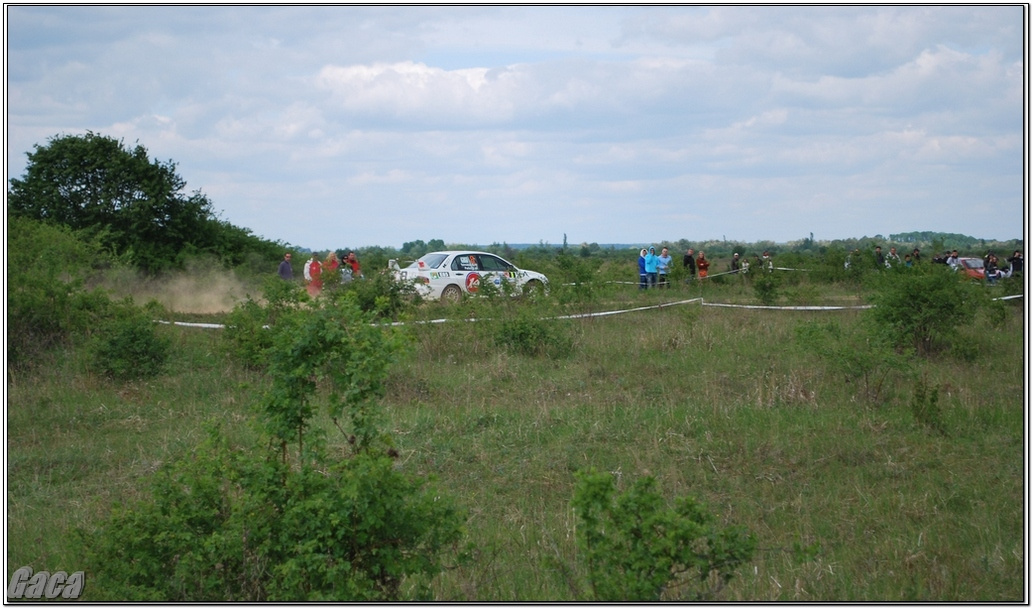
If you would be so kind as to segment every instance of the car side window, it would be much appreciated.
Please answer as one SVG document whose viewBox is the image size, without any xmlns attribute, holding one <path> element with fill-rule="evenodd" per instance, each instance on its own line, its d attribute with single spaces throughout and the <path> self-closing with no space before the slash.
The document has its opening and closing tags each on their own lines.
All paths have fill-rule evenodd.
<svg viewBox="0 0 1033 609">
<path fill-rule="evenodd" d="M 509 269 L 507 265 L 499 258 L 492 256 L 485 256 L 483 255 L 480 257 L 483 270 L 488 271 L 508 271 Z"/>
<path fill-rule="evenodd" d="M 480 269 L 477 255 L 472 254 L 463 254 L 455 257 L 451 265 L 452 270 L 463 271 L 476 271 Z"/>
</svg>

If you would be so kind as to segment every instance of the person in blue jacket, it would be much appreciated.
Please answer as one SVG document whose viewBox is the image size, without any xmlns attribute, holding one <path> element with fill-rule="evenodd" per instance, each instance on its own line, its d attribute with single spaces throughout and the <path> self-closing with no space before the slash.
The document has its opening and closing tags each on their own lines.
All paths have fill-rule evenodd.
<svg viewBox="0 0 1033 609">
<path fill-rule="evenodd" d="M 640 250 L 640 255 L 638 259 L 639 277 L 640 278 L 639 285 L 640 290 L 643 290 L 647 288 L 647 281 L 648 277 L 645 268 L 645 259 L 647 252 L 644 248 Z"/>
<path fill-rule="evenodd" d="M 667 247 L 663 247 L 658 260 L 659 288 L 669 288 L 668 275 L 671 265 L 673 261 L 670 255 Z"/>
<path fill-rule="evenodd" d="M 659 258 L 656 254 L 654 247 L 650 247 L 648 253 L 645 257 L 645 271 L 648 277 L 648 281 L 649 287 L 657 287 L 657 277 Z"/>
</svg>

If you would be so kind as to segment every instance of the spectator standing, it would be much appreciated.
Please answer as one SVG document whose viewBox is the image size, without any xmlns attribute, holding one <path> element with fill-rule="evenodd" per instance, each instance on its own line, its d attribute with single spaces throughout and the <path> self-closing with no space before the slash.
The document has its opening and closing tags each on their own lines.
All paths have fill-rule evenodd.
<svg viewBox="0 0 1033 609">
<path fill-rule="evenodd" d="M 350 250 L 344 263 L 351 268 L 353 278 L 363 278 L 363 275 L 361 271 L 361 267 L 354 251 Z"/>
<path fill-rule="evenodd" d="M 847 257 L 844 263 L 844 269 L 849 269 L 853 262 L 861 260 L 860 256 L 861 256 L 859 249 L 855 248 Z"/>
<path fill-rule="evenodd" d="M 658 265 L 659 287 L 667 288 L 671 287 L 668 281 L 668 274 L 673 261 L 671 255 L 670 257 L 668 248 L 664 247 L 661 252 L 661 254 L 658 258 Z"/>
<path fill-rule="evenodd" d="M 691 279 L 695 279 L 697 270 L 696 268 L 693 248 L 688 248 L 683 259 L 683 267 L 688 270 L 689 274 L 687 281 Z"/>
<path fill-rule="evenodd" d="M 730 266 L 732 274 L 739 273 L 741 269 L 740 256 L 738 253 L 733 253 L 733 257 Z"/>
<path fill-rule="evenodd" d="M 648 285 L 647 283 L 648 279 L 645 266 L 645 258 L 647 254 L 647 250 L 643 248 L 640 252 L 640 255 L 638 259 L 639 279 L 639 290 L 645 290 Z"/>
<path fill-rule="evenodd" d="M 899 256 L 896 251 L 896 247 L 891 247 L 888 255 L 887 255 L 885 263 L 888 268 L 894 265 L 900 264 L 901 260 Z"/>
<path fill-rule="evenodd" d="M 306 262 L 303 268 L 303 276 L 306 283 L 311 282 L 311 267 L 312 263 L 316 260 L 316 254 L 312 253 L 310 257 Z"/>
<path fill-rule="evenodd" d="M 920 252 L 919 248 L 915 247 L 912 252 L 912 257 L 913 263 L 917 265 L 920 261 Z"/>
<path fill-rule="evenodd" d="M 952 268 L 952 269 L 956 269 L 959 263 L 958 256 L 958 251 L 955 249 L 950 252 L 946 259 L 946 264 Z"/>
<path fill-rule="evenodd" d="M 322 280 L 321 275 L 322 269 L 322 265 L 314 252 L 312 258 L 306 266 L 305 274 L 307 282 L 307 289 L 310 296 L 314 297 L 318 296 L 322 288 Z"/>
<path fill-rule="evenodd" d="M 913 263 L 910 254 L 905 254 L 904 263 L 905 266 L 909 268 L 912 267 Z"/>
<path fill-rule="evenodd" d="M 656 287 L 657 283 L 657 270 L 659 262 L 659 258 L 655 252 L 655 247 L 651 246 L 645 258 L 645 268 L 649 287 Z"/>
<path fill-rule="evenodd" d="M 764 267 L 769 273 L 773 271 L 773 261 L 771 256 L 768 251 L 763 251 L 763 258 L 762 262 Z"/>
<path fill-rule="evenodd" d="M 984 273 L 988 283 L 992 285 L 996 283 L 996 280 L 1002 277 L 1002 274 L 998 266 L 998 259 L 995 254 L 990 254 L 985 264 L 985 269 Z"/>
<path fill-rule="evenodd" d="M 1011 264 L 1011 276 L 1020 276 L 1023 269 L 1023 255 L 1021 251 L 1015 250 L 1012 256 L 1006 260 Z"/>
<path fill-rule="evenodd" d="M 698 269 L 699 273 L 699 278 L 702 279 L 708 277 L 708 270 L 710 263 L 705 257 L 705 252 L 701 250 L 698 255 L 696 259 L 696 265 Z"/>
<path fill-rule="evenodd" d="M 340 265 L 340 261 L 337 255 L 336 251 L 331 251 L 325 260 L 324 264 L 324 268 L 332 274 L 334 272 L 338 269 Z"/>
<path fill-rule="evenodd" d="M 886 262 L 880 246 L 875 246 L 875 259 L 877 268 L 881 268 L 886 266 Z"/>
<path fill-rule="evenodd" d="M 291 253 L 287 252 L 284 256 L 284 258 L 280 263 L 278 269 L 278 276 L 285 281 L 291 281 L 293 278 L 293 270 L 291 264 Z"/>
</svg>

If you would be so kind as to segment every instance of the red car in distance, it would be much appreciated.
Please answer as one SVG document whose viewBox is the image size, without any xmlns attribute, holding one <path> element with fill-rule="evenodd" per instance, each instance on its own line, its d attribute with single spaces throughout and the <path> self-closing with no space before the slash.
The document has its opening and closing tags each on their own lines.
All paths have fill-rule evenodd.
<svg viewBox="0 0 1033 609">
<path fill-rule="evenodd" d="M 955 268 L 956 271 L 964 272 L 968 278 L 981 281 L 985 279 L 985 269 L 982 259 L 973 257 L 958 257 L 958 264 Z"/>
</svg>

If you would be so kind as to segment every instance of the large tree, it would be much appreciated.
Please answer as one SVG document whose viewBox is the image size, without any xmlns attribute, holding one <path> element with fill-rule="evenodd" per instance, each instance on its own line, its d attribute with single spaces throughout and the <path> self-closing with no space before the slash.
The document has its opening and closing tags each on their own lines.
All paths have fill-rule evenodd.
<svg viewBox="0 0 1033 609">
<path fill-rule="evenodd" d="M 184 194 L 185 181 L 176 174 L 174 162 L 150 161 L 146 148 L 138 144 L 131 149 L 118 140 L 89 132 L 85 135 L 55 136 L 44 146 L 36 145 L 34 152 L 28 153 L 29 160 L 24 179 L 11 179 L 8 195 L 9 213 L 57 223 L 99 238 L 100 242 L 116 254 L 126 256 L 139 267 L 152 272 L 179 265 L 181 252 L 208 249 L 214 219 L 210 201 L 198 191 Z"/>
</svg>

